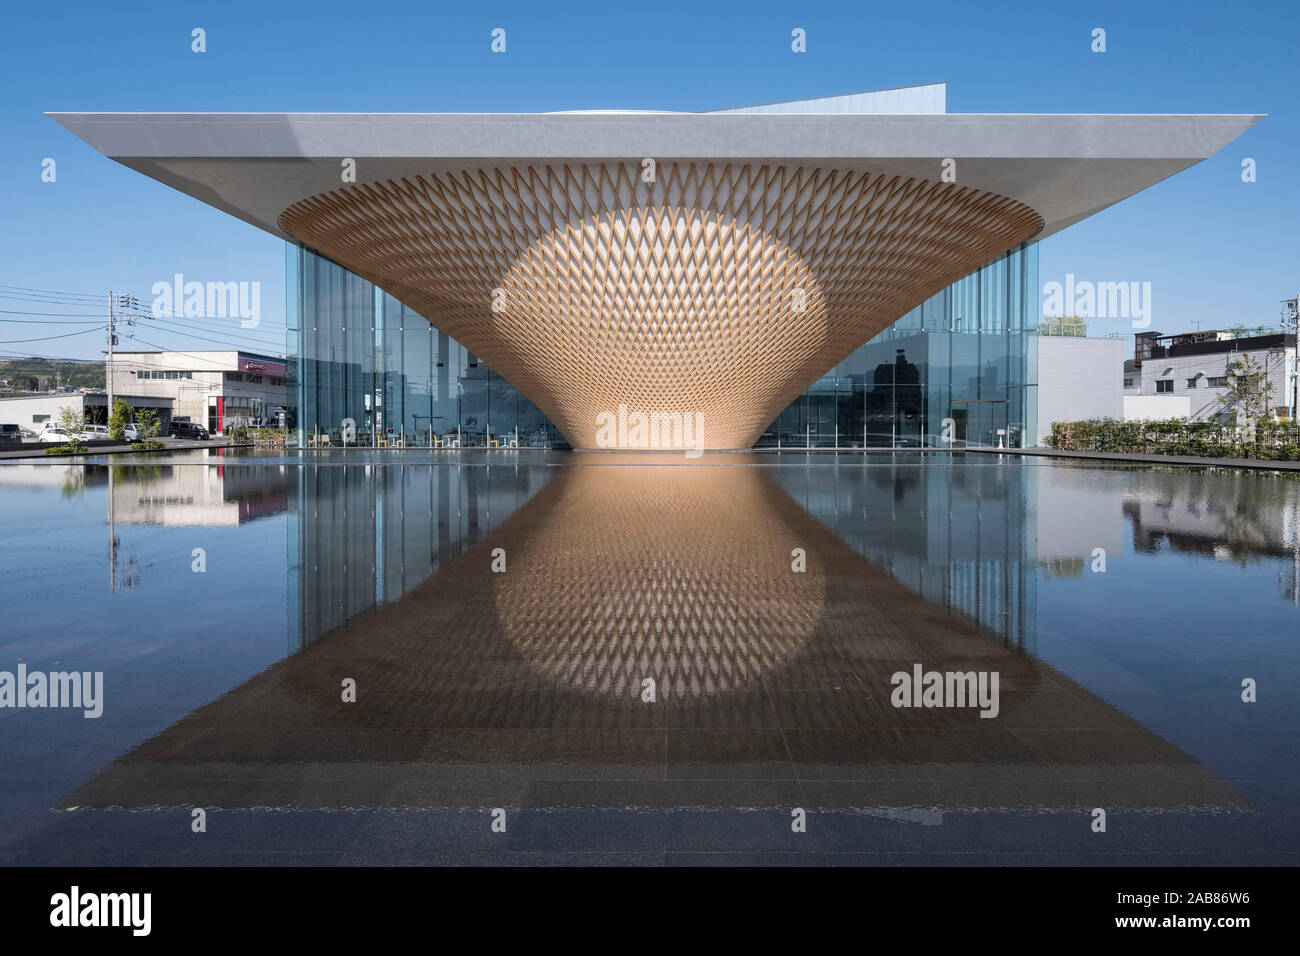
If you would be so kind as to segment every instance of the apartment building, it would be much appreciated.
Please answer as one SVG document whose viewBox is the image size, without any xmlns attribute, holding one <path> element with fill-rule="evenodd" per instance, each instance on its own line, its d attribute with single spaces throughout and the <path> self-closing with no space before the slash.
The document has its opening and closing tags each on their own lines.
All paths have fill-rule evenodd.
<svg viewBox="0 0 1300 956">
<path fill-rule="evenodd" d="M 1271 417 L 1282 418 L 1294 416 L 1296 361 L 1296 335 L 1287 333 L 1243 335 L 1238 331 L 1209 330 L 1166 336 L 1154 331 L 1136 334 L 1134 356 L 1123 363 L 1123 402 L 1125 419 L 1161 419 L 1186 417 L 1197 420 L 1231 420 L 1232 409 L 1218 399 L 1227 393 L 1229 369 L 1234 362 L 1248 358 L 1267 372 L 1268 406 Z"/>
</svg>

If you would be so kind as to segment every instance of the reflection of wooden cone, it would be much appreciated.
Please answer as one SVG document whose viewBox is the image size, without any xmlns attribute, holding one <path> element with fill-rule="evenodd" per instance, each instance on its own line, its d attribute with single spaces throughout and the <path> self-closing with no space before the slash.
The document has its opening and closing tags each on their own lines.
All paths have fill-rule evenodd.
<svg viewBox="0 0 1300 956">
<path fill-rule="evenodd" d="M 496 610 L 504 632 L 531 665 L 564 688 L 585 692 L 610 701 L 634 700 L 645 677 L 654 679 L 659 699 L 700 700 L 744 686 L 776 670 L 814 634 L 826 594 L 820 557 L 810 554 L 805 572 L 792 571 L 792 550 L 802 544 L 799 517 L 781 506 L 783 494 L 760 476 L 759 469 L 681 465 L 567 468 L 539 525 L 505 546 L 510 556 L 510 573 L 492 576 Z"/>
<path fill-rule="evenodd" d="M 770 164 L 660 163 L 655 184 L 641 183 L 632 164 L 564 164 L 417 175 L 319 194 L 291 205 L 278 220 L 284 231 L 385 290 L 480 356 L 551 419 L 575 448 L 595 448 L 596 417 L 623 404 L 642 413 L 704 414 L 708 449 L 747 448 L 785 407 L 837 361 L 930 296 L 1042 229 L 1043 218 L 1019 201 L 958 185 L 880 174 Z"/>
</svg>

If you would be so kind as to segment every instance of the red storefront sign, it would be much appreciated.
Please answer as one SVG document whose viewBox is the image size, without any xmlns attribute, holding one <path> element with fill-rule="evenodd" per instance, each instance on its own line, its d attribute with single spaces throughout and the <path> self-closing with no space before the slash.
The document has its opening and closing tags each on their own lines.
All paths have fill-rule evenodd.
<svg viewBox="0 0 1300 956">
<path fill-rule="evenodd" d="M 238 362 L 240 371 L 248 374 L 263 375 L 282 378 L 287 376 L 286 363 L 271 360 L 246 358 L 240 355 Z"/>
</svg>

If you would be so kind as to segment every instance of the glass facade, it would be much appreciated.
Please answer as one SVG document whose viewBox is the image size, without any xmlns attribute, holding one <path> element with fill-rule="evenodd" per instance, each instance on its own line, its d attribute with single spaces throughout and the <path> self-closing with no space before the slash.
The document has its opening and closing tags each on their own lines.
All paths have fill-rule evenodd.
<svg viewBox="0 0 1300 956">
<path fill-rule="evenodd" d="M 289 354 L 295 370 L 299 409 L 298 436 L 300 444 L 429 446 L 441 442 L 454 447 L 483 446 L 492 443 L 540 447 L 564 446 L 563 437 L 532 402 L 460 344 L 374 285 L 306 248 L 290 245 L 288 255 Z"/>
<path fill-rule="evenodd" d="M 1024 243 L 933 296 L 840 362 L 787 408 L 759 439 L 758 447 L 938 447 L 976 445 L 1018 447 L 1036 435 L 1037 384 L 1036 380 L 1037 246 Z"/>
<path fill-rule="evenodd" d="M 758 440 L 757 447 L 936 447 L 974 445 L 1019 447 L 1036 436 L 1037 247 L 1024 243 L 941 291 L 845 358 L 789 406 Z M 460 344 L 372 284 L 303 246 L 288 246 L 289 347 L 299 404 L 298 435 L 300 444 L 406 445 L 565 447 L 565 439 L 536 406 Z"/>
</svg>

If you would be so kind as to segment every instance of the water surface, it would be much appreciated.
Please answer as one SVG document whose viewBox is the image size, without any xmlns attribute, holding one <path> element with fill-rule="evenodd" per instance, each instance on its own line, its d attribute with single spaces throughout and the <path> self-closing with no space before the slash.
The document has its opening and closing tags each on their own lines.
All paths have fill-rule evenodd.
<svg viewBox="0 0 1300 956">
<path fill-rule="evenodd" d="M 1 669 L 103 671 L 105 713 L 93 721 L 71 710 L 0 709 L 0 857 L 9 863 L 553 862 L 1296 863 L 1300 819 L 1297 794 L 1300 481 L 1284 475 L 953 454 L 627 456 L 577 453 L 193 453 L 154 460 L 112 455 L 84 465 L 7 463 L 0 467 Z M 891 675 L 923 669 L 999 674 L 998 716 L 984 719 L 977 708 L 895 708 Z M 208 832 L 191 832 L 191 808 L 208 811 Z M 808 813 L 807 833 L 791 833 L 791 809 Z M 492 808 L 506 810 L 506 833 L 491 832 Z M 1107 832 L 1092 832 L 1093 809 L 1107 810 Z M 1258 702 L 1241 701 L 1244 679 L 1256 681 Z"/>
</svg>

